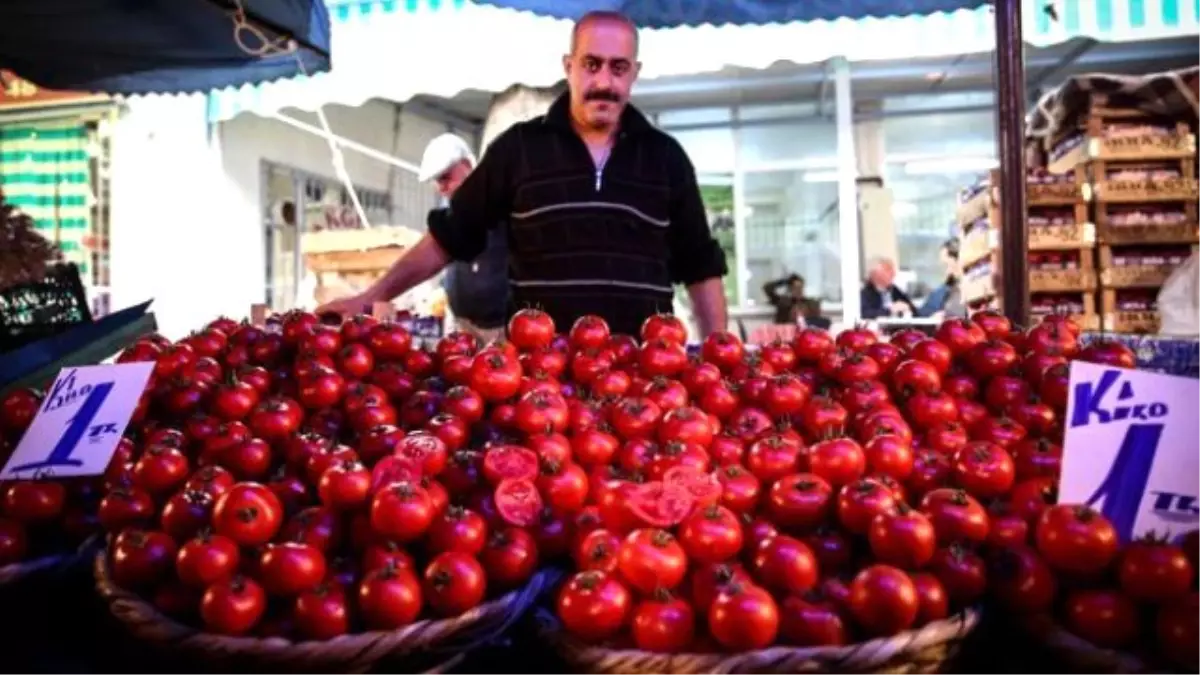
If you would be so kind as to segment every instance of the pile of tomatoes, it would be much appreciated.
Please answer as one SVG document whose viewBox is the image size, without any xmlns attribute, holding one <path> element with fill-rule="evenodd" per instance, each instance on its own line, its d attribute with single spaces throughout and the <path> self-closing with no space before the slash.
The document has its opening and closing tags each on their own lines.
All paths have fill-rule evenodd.
<svg viewBox="0 0 1200 675">
<path fill-rule="evenodd" d="M 98 488 L 93 482 L 76 480 L 67 481 L 37 480 L 0 483 L 0 568 L 47 556 L 57 556 L 74 552 L 87 538 L 97 532 L 96 509 L 100 497 Z M 0 398 L 0 467 L 5 464 L 41 406 L 42 399 L 37 392 L 27 389 L 18 389 Z"/>
<path fill-rule="evenodd" d="M 513 315 L 506 339 L 485 345 L 457 332 L 422 350 L 401 325 L 362 316 L 331 326 L 309 313 L 291 311 L 264 328 L 221 318 L 176 344 L 155 336 L 131 346 L 118 360 L 155 362 L 154 375 L 104 476 L 65 489 L 104 497 L 86 513 L 108 533 L 111 577 L 169 614 L 215 633 L 321 640 L 357 630 L 396 629 L 419 619 L 455 616 L 529 580 L 543 565 L 567 566 L 570 574 L 552 601 L 564 629 L 585 642 L 669 652 L 839 645 L 902 632 L 987 602 L 1018 616 L 1046 616 L 1099 647 L 1156 650 L 1174 664 L 1194 668 L 1197 660 L 1196 533 L 1179 545 L 1148 538 L 1122 548 L 1105 516 L 1082 506 L 1055 505 L 1071 359 L 1133 368 L 1133 353 L 1116 342 L 1080 345 L 1077 327 L 1057 316 L 1023 332 L 994 312 L 943 322 L 932 336 L 910 329 L 884 340 L 863 327 L 832 335 L 814 328 L 752 350 L 726 331 L 713 334 L 689 354 L 684 324 L 669 314 L 649 318 L 638 336 L 612 335 L 602 318 L 582 317 L 563 334 L 544 312 L 528 309 Z M 67 507 L 25 494 L 57 483 L 29 481 L 5 486 L 0 555 L 14 525 L 56 519 Z M 36 409 L 37 396 L 23 391 L 2 401 L 0 421 L 11 437 Z"/>
</svg>

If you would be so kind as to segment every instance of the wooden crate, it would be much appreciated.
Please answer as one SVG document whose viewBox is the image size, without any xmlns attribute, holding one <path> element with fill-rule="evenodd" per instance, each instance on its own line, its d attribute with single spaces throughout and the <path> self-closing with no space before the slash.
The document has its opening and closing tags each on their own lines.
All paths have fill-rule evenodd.
<svg viewBox="0 0 1200 675">
<path fill-rule="evenodd" d="M 1196 139 L 1185 121 L 1156 117 L 1135 109 L 1117 107 L 1108 94 L 1096 92 L 1090 95 L 1086 112 L 1075 127 L 1063 129 L 1045 141 L 1045 151 L 1048 157 L 1047 168 L 1054 173 L 1066 173 L 1085 163 L 1092 161 L 1147 161 L 1163 159 L 1180 159 L 1195 155 Z M 1112 125 L 1146 126 L 1142 132 L 1111 133 Z"/>
<path fill-rule="evenodd" d="M 1092 248 L 1096 241 L 1096 228 L 1090 220 L 1088 205 L 1080 200 L 1068 206 L 1072 213 L 1073 223 L 1055 224 L 1035 224 L 1036 218 L 1047 210 L 1047 205 L 1031 206 L 1028 214 L 1027 243 L 1030 250 L 1048 251 L 1053 250 L 1079 250 Z"/>
<path fill-rule="evenodd" d="M 1036 301 L 1031 308 L 1031 322 L 1036 323 L 1042 318 L 1050 314 L 1063 314 L 1067 316 L 1083 330 L 1099 330 L 1101 326 L 1101 318 L 1097 310 L 1097 294 L 1093 291 L 1079 293 L 1082 307 L 1069 306 L 1055 307 L 1049 312 L 1039 312 Z"/>
<path fill-rule="evenodd" d="M 1162 286 L 1170 275 L 1174 272 L 1175 267 L 1165 264 L 1131 265 L 1114 265 L 1114 246 L 1105 244 L 1098 247 L 1099 261 L 1099 279 L 1102 286 L 1109 289 L 1128 288 L 1157 288 Z"/>
<path fill-rule="evenodd" d="M 1104 289 L 1101 294 L 1102 330 L 1118 333 L 1145 334 L 1156 334 L 1159 330 L 1161 318 L 1157 309 L 1140 310 L 1136 311 L 1121 310 L 1117 309 L 1117 289 Z"/>
<path fill-rule="evenodd" d="M 1195 202 L 1200 195 L 1200 184 L 1196 180 L 1195 154 L 1183 159 L 1120 161 L 1097 160 L 1089 164 L 1090 183 L 1084 189 L 1085 196 L 1098 203 L 1138 203 Z M 1179 174 L 1173 177 L 1155 177 L 1149 173 L 1156 170 L 1166 170 Z M 1146 175 L 1129 177 L 1117 175 L 1125 172 L 1136 173 L 1146 173 Z"/>
<path fill-rule="evenodd" d="M 1076 175 L 1072 175 L 1069 181 L 1046 182 L 1056 177 L 1029 175 L 1026 187 L 1026 207 L 1056 206 L 1069 205 L 1085 202 L 1084 187 L 1086 183 L 1086 173 L 1081 171 Z M 1001 200 L 999 170 L 992 170 L 982 189 L 969 199 L 959 204 L 956 210 L 956 222 L 961 232 L 977 220 L 985 217 L 992 218 Z"/>
<path fill-rule="evenodd" d="M 1096 278 L 1093 255 L 1090 250 L 1081 250 L 1078 255 L 1079 263 L 1075 269 L 1029 269 L 1029 281 L 1028 286 L 1031 293 L 1047 292 L 1058 293 L 1083 292 L 1092 291 L 1096 285 Z"/>
<path fill-rule="evenodd" d="M 1140 205 L 1099 203 L 1095 205 L 1095 226 L 1097 240 L 1101 243 L 1113 245 L 1128 244 L 1186 244 L 1200 242 L 1200 221 L 1195 201 L 1181 204 L 1148 204 Z M 1173 212 L 1181 213 L 1182 217 L 1178 222 L 1154 221 L 1154 214 L 1167 207 Z M 1137 216 L 1142 213 L 1148 214 L 1143 223 Z"/>
</svg>

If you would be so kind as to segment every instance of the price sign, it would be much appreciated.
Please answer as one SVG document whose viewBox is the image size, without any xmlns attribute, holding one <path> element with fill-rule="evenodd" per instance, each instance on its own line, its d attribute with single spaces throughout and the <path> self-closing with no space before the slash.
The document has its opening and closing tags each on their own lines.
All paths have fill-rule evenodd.
<svg viewBox="0 0 1200 675">
<path fill-rule="evenodd" d="M 155 364 L 148 362 L 67 368 L 59 373 L 35 418 L 0 474 L 0 480 L 29 479 L 50 476 L 58 477 L 100 475 L 104 472 L 151 376 Z"/>
<path fill-rule="evenodd" d="M 1151 531 L 1172 537 L 1196 529 L 1200 516 L 1200 473 L 1200 456 L 1196 418 L 1200 397 L 1200 380 L 1077 362 L 1071 364 L 1062 476 L 1059 489 L 1060 503 L 1084 503 L 1102 512 L 1114 525 L 1125 541 Z"/>
</svg>

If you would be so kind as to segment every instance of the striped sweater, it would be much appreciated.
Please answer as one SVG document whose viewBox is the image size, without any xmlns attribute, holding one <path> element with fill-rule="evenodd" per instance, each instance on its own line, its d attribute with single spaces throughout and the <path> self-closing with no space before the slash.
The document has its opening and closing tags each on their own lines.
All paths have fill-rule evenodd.
<svg viewBox="0 0 1200 675">
<path fill-rule="evenodd" d="M 631 106 L 625 109 L 617 138 L 607 162 L 598 170 L 585 145 L 570 126 L 567 94 L 554 102 L 546 115 L 511 127 L 492 144 L 481 162 L 455 194 L 448 209 L 431 212 L 428 224 L 431 235 L 454 260 L 472 260 L 485 248 L 488 223 L 503 223 L 508 229 L 509 254 L 510 312 L 525 307 L 538 307 L 549 313 L 561 330 L 567 330 L 576 319 L 588 313 L 605 317 L 614 333 L 637 334 L 642 322 L 652 313 L 672 311 L 673 283 L 692 284 L 725 275 L 727 270 L 723 252 L 710 233 L 693 168 L 681 146 Z"/>
</svg>

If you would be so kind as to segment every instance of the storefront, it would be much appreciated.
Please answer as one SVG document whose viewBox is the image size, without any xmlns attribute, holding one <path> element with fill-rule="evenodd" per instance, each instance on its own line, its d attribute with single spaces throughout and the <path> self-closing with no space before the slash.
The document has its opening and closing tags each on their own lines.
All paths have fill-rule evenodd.
<svg viewBox="0 0 1200 675">
<path fill-rule="evenodd" d="M 76 263 L 96 317 L 111 311 L 109 250 L 111 131 L 117 108 L 108 97 L 42 89 L 8 71 L 0 70 L 0 188 L 8 202 L 28 214 L 41 234 L 58 245 L 66 261 Z"/>
</svg>

